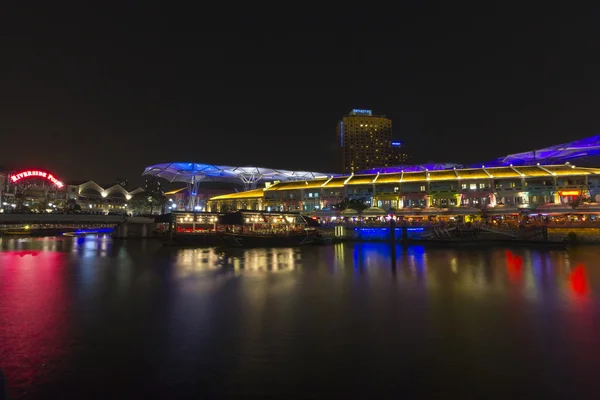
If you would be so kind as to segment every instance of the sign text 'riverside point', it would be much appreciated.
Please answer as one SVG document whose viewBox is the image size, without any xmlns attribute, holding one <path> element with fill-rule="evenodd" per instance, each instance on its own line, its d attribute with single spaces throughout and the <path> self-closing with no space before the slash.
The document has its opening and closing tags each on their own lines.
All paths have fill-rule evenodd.
<svg viewBox="0 0 600 400">
<path fill-rule="evenodd" d="M 10 178 L 13 183 L 16 183 L 23 179 L 28 178 L 43 178 L 49 181 L 59 188 L 63 188 L 64 184 L 50 173 L 48 172 L 37 170 L 27 170 L 15 174 L 11 174 Z"/>
</svg>

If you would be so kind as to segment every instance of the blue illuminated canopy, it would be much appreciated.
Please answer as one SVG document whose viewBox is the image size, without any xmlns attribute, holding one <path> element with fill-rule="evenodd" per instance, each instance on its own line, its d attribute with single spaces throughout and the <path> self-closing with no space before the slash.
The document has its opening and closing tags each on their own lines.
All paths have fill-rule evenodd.
<svg viewBox="0 0 600 400">
<path fill-rule="evenodd" d="M 444 164 L 435 164 L 431 164 L 409 165 L 401 165 L 389 167 L 385 167 L 372 169 L 359 172 L 362 174 L 390 173 L 407 172 L 419 172 L 430 171 L 443 170 L 457 168 L 461 168 L 462 166 L 458 164 L 452 164 L 448 163 Z"/>
<path fill-rule="evenodd" d="M 243 167 L 224 165 L 216 165 L 182 162 L 175 162 L 151 165 L 145 168 L 143 175 L 147 175 L 159 177 L 169 180 L 171 182 L 184 182 L 189 183 L 202 180 L 231 182 L 250 181 L 253 183 L 266 180 L 293 181 L 330 177 L 332 174 L 304 171 L 296 171 L 248 166 Z"/>
<path fill-rule="evenodd" d="M 443 163 L 412 165 L 402 165 L 378 168 L 362 171 L 360 173 L 386 173 L 409 172 L 430 171 L 443 170 L 457 168 L 480 168 L 483 166 L 489 167 L 514 166 L 521 166 L 541 164 L 548 165 L 556 165 L 563 164 L 576 160 L 580 164 L 600 164 L 600 135 L 596 135 L 590 137 L 541 149 L 520 153 L 513 154 L 502 157 L 486 162 L 482 162 L 470 165 L 466 165 L 449 163 Z M 392 146 L 397 146 L 394 144 L 402 142 L 392 142 Z"/>
<path fill-rule="evenodd" d="M 575 159 L 585 162 L 591 158 L 600 156 L 600 135 L 596 135 L 590 137 L 541 149 L 521 153 L 511 154 L 482 164 L 490 167 L 497 166 L 506 166 L 513 165 L 518 166 L 542 164 L 549 165 L 563 164 L 571 161 Z M 477 166 L 481 166 L 480 162 Z"/>
</svg>

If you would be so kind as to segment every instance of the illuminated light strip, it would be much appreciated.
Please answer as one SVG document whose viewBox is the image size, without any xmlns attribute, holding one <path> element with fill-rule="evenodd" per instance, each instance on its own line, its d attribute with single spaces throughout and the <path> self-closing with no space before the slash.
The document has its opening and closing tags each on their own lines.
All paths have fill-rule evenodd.
<svg viewBox="0 0 600 400">
<path fill-rule="evenodd" d="M 556 176 L 556 173 L 538 164 L 537 167 L 542 170 L 553 176 Z"/>
<path fill-rule="evenodd" d="M 350 176 L 344 181 L 344 185 L 346 185 L 354 175 L 353 171 Z"/>
<path fill-rule="evenodd" d="M 380 174 L 378 171 L 377 174 L 375 178 L 373 179 L 372 183 L 376 183 L 377 179 L 379 178 Z"/>
<path fill-rule="evenodd" d="M 79 234 L 89 234 L 106 233 L 110 233 L 114 231 L 114 228 L 99 228 L 97 229 L 80 229 L 75 231 L 74 234 L 78 235 Z"/>
<path fill-rule="evenodd" d="M 580 191 L 559 191 L 559 194 L 562 196 L 576 196 L 580 195 Z"/>
<path fill-rule="evenodd" d="M 388 228 L 385 227 L 381 228 L 354 228 L 355 231 L 367 232 L 372 231 L 387 231 L 390 229 Z M 422 227 L 419 227 L 415 228 L 406 228 L 407 231 L 422 231 L 425 229 Z M 403 228 L 394 228 L 395 231 L 399 231 Z"/>
<path fill-rule="evenodd" d="M 327 180 L 327 181 L 321 185 L 321 187 L 325 187 L 327 184 L 328 183 L 333 179 L 333 176 L 332 176 L 328 179 Z"/>
</svg>

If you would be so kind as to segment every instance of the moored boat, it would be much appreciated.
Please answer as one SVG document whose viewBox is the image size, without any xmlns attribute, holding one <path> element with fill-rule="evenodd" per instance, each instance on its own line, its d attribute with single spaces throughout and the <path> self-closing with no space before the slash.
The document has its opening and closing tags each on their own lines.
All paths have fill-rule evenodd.
<svg viewBox="0 0 600 400">
<path fill-rule="evenodd" d="M 165 244 L 172 245 L 195 246 L 218 246 L 222 245 L 236 247 L 255 247 L 294 246 L 312 243 L 318 238 L 319 233 L 316 229 L 318 223 L 317 219 L 292 212 L 272 212 L 243 210 L 223 214 L 211 213 L 174 213 L 171 217 L 169 229 L 161 234 Z"/>
<path fill-rule="evenodd" d="M 304 232 L 291 232 L 287 234 L 273 234 L 231 233 L 225 232 L 220 234 L 221 237 L 228 246 L 237 247 L 282 247 L 304 245 L 314 243 L 317 237 L 316 231 L 312 230 L 307 230 Z"/>
</svg>

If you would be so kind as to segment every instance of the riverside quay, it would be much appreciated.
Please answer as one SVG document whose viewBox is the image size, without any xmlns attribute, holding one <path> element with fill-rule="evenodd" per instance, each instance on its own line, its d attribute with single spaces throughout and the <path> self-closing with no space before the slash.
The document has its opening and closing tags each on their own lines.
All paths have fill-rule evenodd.
<svg viewBox="0 0 600 400">
<path fill-rule="evenodd" d="M 262 188 L 213 197 L 208 201 L 207 210 L 218 212 L 241 209 L 275 211 L 311 211 L 327 209 L 347 198 L 361 200 L 368 206 L 381 208 L 388 211 L 406 208 L 445 208 L 465 206 L 477 208 L 485 208 L 507 205 L 527 209 L 533 209 L 549 203 L 564 204 L 597 201 L 600 197 L 600 168 L 579 167 L 566 163 L 562 165 L 511 166 L 470 168 L 456 168 L 431 170 L 424 166 L 413 166 L 408 171 L 390 172 L 383 170 L 376 173 L 356 174 L 290 182 L 280 182 L 268 183 Z"/>
</svg>

